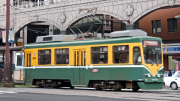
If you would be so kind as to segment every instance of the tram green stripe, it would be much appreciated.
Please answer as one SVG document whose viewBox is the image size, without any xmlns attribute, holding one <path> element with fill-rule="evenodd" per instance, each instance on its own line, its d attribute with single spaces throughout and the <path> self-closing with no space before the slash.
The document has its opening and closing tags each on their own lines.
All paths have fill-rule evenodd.
<svg viewBox="0 0 180 101">
<path fill-rule="evenodd" d="M 41 43 L 31 44 L 25 45 L 24 49 L 39 48 L 57 47 L 71 46 L 75 46 L 90 45 L 94 45 L 105 44 L 109 44 L 124 43 L 131 43 L 142 42 L 144 40 L 155 40 L 163 42 L 162 41 L 160 38 L 151 37 L 147 36 L 140 36 L 138 37 L 131 37 L 115 38 L 105 39 L 89 40 L 82 40 L 78 41 L 64 42 L 53 42 Z"/>
</svg>

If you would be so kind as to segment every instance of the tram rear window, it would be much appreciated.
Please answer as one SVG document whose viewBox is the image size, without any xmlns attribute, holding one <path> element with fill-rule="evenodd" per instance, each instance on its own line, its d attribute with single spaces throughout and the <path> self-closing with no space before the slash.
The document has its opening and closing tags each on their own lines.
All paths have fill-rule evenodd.
<svg viewBox="0 0 180 101">
<path fill-rule="evenodd" d="M 42 65 L 45 64 L 51 64 L 51 50 L 49 49 L 47 50 L 38 50 L 38 64 Z"/>
<path fill-rule="evenodd" d="M 91 50 L 91 63 L 94 64 L 107 64 L 108 62 L 108 47 L 106 46 L 104 47 L 92 47 Z"/>
<path fill-rule="evenodd" d="M 123 45 L 119 46 L 113 46 L 113 63 L 129 63 L 129 46 L 127 45 Z"/>
<path fill-rule="evenodd" d="M 55 64 L 69 64 L 69 49 L 55 49 Z"/>
</svg>

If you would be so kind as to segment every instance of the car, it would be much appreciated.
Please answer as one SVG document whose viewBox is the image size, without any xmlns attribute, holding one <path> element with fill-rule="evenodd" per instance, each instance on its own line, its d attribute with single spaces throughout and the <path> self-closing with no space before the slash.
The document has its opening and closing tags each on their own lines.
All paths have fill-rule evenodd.
<svg viewBox="0 0 180 101">
<path fill-rule="evenodd" d="M 165 86 L 171 87 L 173 90 L 177 90 L 180 86 L 180 71 L 175 72 L 171 77 L 164 77 L 164 80 Z"/>
<path fill-rule="evenodd" d="M 164 73 L 164 77 L 168 77 L 169 71 L 165 71 Z"/>
</svg>

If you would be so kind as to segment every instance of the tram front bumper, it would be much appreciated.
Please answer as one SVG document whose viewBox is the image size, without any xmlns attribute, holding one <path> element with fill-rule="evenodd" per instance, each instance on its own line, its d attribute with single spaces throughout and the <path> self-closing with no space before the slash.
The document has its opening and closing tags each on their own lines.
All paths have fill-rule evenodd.
<svg viewBox="0 0 180 101">
<path fill-rule="evenodd" d="M 140 89 L 150 90 L 153 89 L 151 90 L 156 89 L 163 89 L 163 82 L 138 82 L 137 84 L 139 85 Z"/>
</svg>

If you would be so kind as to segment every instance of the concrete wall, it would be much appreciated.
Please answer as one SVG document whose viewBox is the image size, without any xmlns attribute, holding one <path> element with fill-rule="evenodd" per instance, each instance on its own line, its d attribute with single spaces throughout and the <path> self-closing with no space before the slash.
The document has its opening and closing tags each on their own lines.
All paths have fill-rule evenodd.
<svg viewBox="0 0 180 101">
<path fill-rule="evenodd" d="M 169 62 L 168 66 L 170 70 L 175 70 L 175 61 L 177 60 L 173 59 L 172 60 L 172 56 L 168 56 L 168 64 Z"/>
<path fill-rule="evenodd" d="M 175 61 L 179 61 L 175 59 L 172 59 L 172 56 L 168 56 L 168 66 L 169 68 L 167 69 L 174 70 L 175 70 Z M 180 60 L 179 62 L 179 68 L 180 66 Z"/>
<path fill-rule="evenodd" d="M 16 81 L 23 81 L 23 70 L 19 71 L 13 71 L 13 80 Z"/>
</svg>

